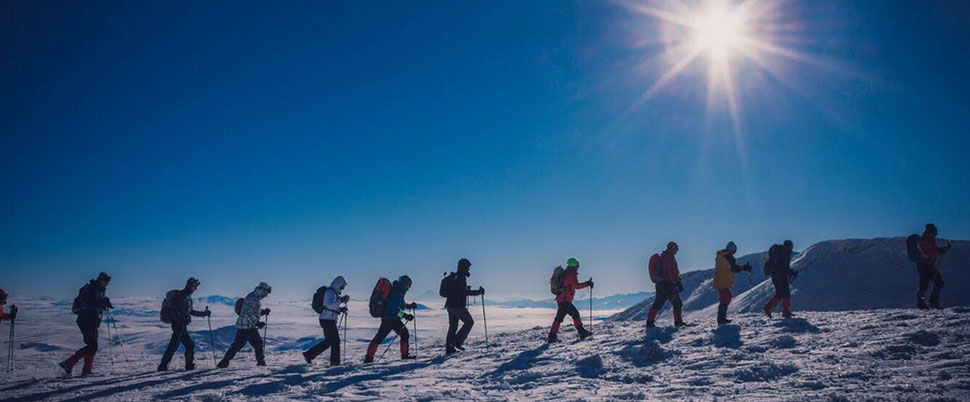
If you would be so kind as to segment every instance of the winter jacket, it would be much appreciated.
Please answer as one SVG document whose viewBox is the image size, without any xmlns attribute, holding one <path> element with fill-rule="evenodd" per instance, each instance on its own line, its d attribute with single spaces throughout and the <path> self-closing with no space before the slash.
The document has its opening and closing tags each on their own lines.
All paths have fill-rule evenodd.
<svg viewBox="0 0 970 402">
<path fill-rule="evenodd" d="M 178 290 L 179 294 L 176 298 L 173 307 L 173 323 L 188 325 L 191 321 L 191 316 L 200 317 L 204 317 L 204 312 L 193 309 L 193 300 L 190 293 L 186 289 Z"/>
<path fill-rule="evenodd" d="M 680 283 L 679 270 L 677 262 L 674 255 L 665 251 L 661 253 L 662 263 L 662 275 L 665 281 L 674 284 Z"/>
<path fill-rule="evenodd" d="M 467 308 L 467 296 L 477 296 L 483 294 L 477 290 L 468 289 L 467 282 L 467 276 L 461 273 L 451 273 L 454 277 L 453 288 L 449 290 L 445 305 L 446 308 Z"/>
<path fill-rule="evenodd" d="M 725 250 L 721 250 L 716 253 L 714 275 L 712 287 L 717 290 L 733 288 L 736 274 L 740 271 L 740 267 L 736 262 L 735 258 Z"/>
<path fill-rule="evenodd" d="M 105 293 L 106 289 L 94 280 L 90 280 L 88 284 L 84 285 L 79 291 L 80 309 L 77 320 L 78 323 L 83 323 L 87 326 L 92 325 L 96 326 L 100 325 L 102 311 L 106 310 L 110 302 Z"/>
<path fill-rule="evenodd" d="M 567 267 L 563 279 L 562 293 L 559 294 L 556 298 L 557 303 L 572 302 L 574 298 L 576 290 L 585 288 L 589 285 L 585 282 L 581 283 L 578 280 L 578 267 Z"/>
<path fill-rule="evenodd" d="M 406 290 L 396 281 L 392 284 L 392 288 L 388 296 L 383 315 L 381 316 L 382 320 L 399 320 L 398 313 L 405 310 L 406 306 L 405 299 Z"/>
<path fill-rule="evenodd" d="M 10 320 L 11 318 L 11 316 L 10 315 L 5 313 L 3 305 L 0 305 L 0 320 Z"/>
<path fill-rule="evenodd" d="M 240 314 L 236 322 L 236 329 L 254 329 L 258 328 L 259 319 L 261 314 L 261 300 L 268 295 L 268 291 L 262 287 L 257 287 L 245 297 Z"/>
<path fill-rule="evenodd" d="M 938 247 L 936 237 L 936 235 L 924 232 L 918 242 L 918 247 L 920 252 L 920 256 L 918 263 L 932 266 L 936 266 L 939 256 L 945 254 L 948 249 Z"/>
<path fill-rule="evenodd" d="M 319 320 L 337 320 L 339 316 L 340 300 L 341 293 L 346 284 L 346 280 L 341 276 L 337 276 L 332 282 L 324 294 L 323 299 L 323 310 L 319 316 Z"/>
</svg>

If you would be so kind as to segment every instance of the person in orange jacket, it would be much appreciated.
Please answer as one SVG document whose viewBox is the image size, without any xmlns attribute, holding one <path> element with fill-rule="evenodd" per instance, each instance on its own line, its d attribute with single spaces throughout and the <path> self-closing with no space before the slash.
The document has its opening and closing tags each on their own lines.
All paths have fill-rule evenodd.
<svg viewBox="0 0 970 402">
<path fill-rule="evenodd" d="M 737 251 L 737 245 L 731 240 L 723 250 L 717 251 L 715 261 L 715 267 L 712 287 L 718 291 L 719 301 L 717 320 L 718 325 L 732 323 L 726 316 L 728 307 L 733 297 L 732 292 L 736 274 L 743 271 L 751 271 L 751 266 L 747 263 L 740 267 L 735 260 L 734 256 Z"/>
<path fill-rule="evenodd" d="M 557 295 L 556 300 L 558 307 L 548 338 L 549 343 L 559 342 L 557 335 L 561 324 L 567 314 L 571 316 L 575 327 L 579 334 L 581 340 L 593 334 L 584 328 L 582 323 L 580 314 L 572 302 L 574 298 L 576 290 L 594 286 L 591 279 L 582 283 L 578 282 L 578 277 L 579 261 L 575 258 L 569 258 L 567 262 L 567 267 L 562 280 L 562 292 Z"/>
</svg>

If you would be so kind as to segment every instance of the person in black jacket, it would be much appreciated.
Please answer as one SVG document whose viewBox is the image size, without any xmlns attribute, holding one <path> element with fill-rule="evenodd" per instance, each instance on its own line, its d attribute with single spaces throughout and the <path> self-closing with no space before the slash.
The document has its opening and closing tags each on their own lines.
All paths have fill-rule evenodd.
<svg viewBox="0 0 970 402">
<path fill-rule="evenodd" d="M 102 271 L 98 277 L 82 287 L 72 307 L 72 311 L 78 315 L 76 322 L 82 334 L 85 346 L 78 350 L 70 358 L 58 364 L 69 376 L 75 364 L 83 358 L 84 363 L 81 375 L 88 375 L 92 374 L 95 355 L 98 349 L 98 329 L 101 323 L 102 312 L 113 308 L 109 298 L 105 294 L 106 288 L 112 278 Z"/>
<path fill-rule="evenodd" d="M 774 244 L 769 250 L 769 258 L 766 264 L 766 273 L 770 276 L 775 289 L 775 295 L 763 308 L 764 313 L 770 318 L 772 317 L 772 311 L 780 300 L 782 304 L 782 313 L 784 318 L 792 318 L 791 303 L 790 281 L 799 274 L 791 268 L 790 264 L 793 251 L 793 244 L 791 240 L 787 240 L 781 245 Z"/>
<path fill-rule="evenodd" d="M 194 358 L 194 343 L 188 332 L 187 327 L 191 321 L 191 317 L 206 317 L 212 314 L 210 311 L 200 311 L 193 309 L 193 301 L 191 296 L 201 283 L 198 279 L 191 277 L 187 280 L 185 287 L 179 291 L 172 306 L 173 314 L 171 327 L 173 332 L 166 350 L 163 354 L 162 359 L 156 371 L 166 371 L 170 362 L 180 343 L 185 346 L 185 370 L 194 370 L 195 366 L 193 362 Z"/>
<path fill-rule="evenodd" d="M 475 322 L 467 308 L 467 297 L 483 295 L 485 290 L 481 286 L 476 290 L 472 290 L 467 284 L 467 279 L 470 275 L 470 261 L 462 257 L 458 262 L 456 272 L 451 273 L 447 279 L 449 286 L 445 306 L 448 312 L 449 324 L 446 339 L 446 354 L 450 355 L 460 350 L 464 350 L 463 344 Z M 464 324 L 458 329 L 459 320 Z"/>
</svg>

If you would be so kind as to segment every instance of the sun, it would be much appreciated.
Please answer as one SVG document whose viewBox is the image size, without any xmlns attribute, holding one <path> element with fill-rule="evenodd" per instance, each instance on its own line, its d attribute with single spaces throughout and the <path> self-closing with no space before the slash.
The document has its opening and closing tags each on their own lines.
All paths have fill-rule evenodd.
<svg viewBox="0 0 970 402">
<path fill-rule="evenodd" d="M 745 18 L 742 8 L 729 9 L 724 3 L 711 3 L 706 10 L 692 17 L 691 27 L 693 38 L 693 46 L 697 51 L 706 52 L 712 61 L 721 62 L 727 59 L 732 48 L 742 45 L 745 32 Z"/>
</svg>

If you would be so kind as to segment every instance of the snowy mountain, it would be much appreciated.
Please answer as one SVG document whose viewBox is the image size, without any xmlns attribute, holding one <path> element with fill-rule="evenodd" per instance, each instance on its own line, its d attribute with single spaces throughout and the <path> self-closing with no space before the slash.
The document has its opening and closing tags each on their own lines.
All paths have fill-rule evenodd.
<svg viewBox="0 0 970 402">
<path fill-rule="evenodd" d="M 154 373 L 158 354 L 132 351 L 134 327 L 123 329 L 128 336 L 130 361 L 124 360 L 115 343 L 113 364 L 107 345 L 99 356 L 96 376 L 65 378 L 53 363 L 70 351 L 20 342 L 15 370 L 1 380 L 0 391 L 6 401 L 122 401 L 179 400 L 206 401 L 247 400 L 330 400 L 353 401 L 384 400 L 428 401 L 433 400 L 772 400 L 915 400 L 958 401 L 970 399 L 970 308 L 957 307 L 941 311 L 881 310 L 834 312 L 800 312 L 798 318 L 770 320 L 756 313 L 737 314 L 735 324 L 716 327 L 708 320 L 687 328 L 662 327 L 645 332 L 641 322 L 606 322 L 593 325 L 594 337 L 575 343 L 575 331 L 564 327 L 561 344 L 545 344 L 546 322 L 531 329 L 492 333 L 487 350 L 478 337 L 469 342 L 467 351 L 450 357 L 441 356 L 442 339 L 420 338 L 419 360 L 401 361 L 390 354 L 375 364 L 360 364 L 364 345 L 352 334 L 345 365 L 329 368 L 323 360 L 307 366 L 298 351 L 314 339 L 298 339 L 284 346 L 274 342 L 268 357 L 269 367 L 255 368 L 250 351 L 241 353 L 228 370 L 213 369 L 207 351 L 198 353 L 200 369 L 192 372 L 179 371 L 180 355 L 173 364 L 174 372 Z M 72 346 L 80 342 L 71 336 Z"/>
<path fill-rule="evenodd" d="M 793 258 L 792 269 L 802 272 L 792 284 L 792 305 L 794 311 L 838 311 L 883 308 L 906 308 L 914 306 L 918 279 L 914 263 L 906 259 L 904 237 L 890 238 L 833 240 L 816 243 Z M 761 270 L 768 253 L 763 252 L 738 258 L 739 263 L 750 262 L 754 269 L 751 274 L 746 272 L 738 274 L 733 291 L 735 296 L 729 309 L 730 314 L 741 312 L 757 312 L 774 294 L 773 286 Z M 970 306 L 970 241 L 952 241 L 953 247 L 941 262 L 940 270 L 947 283 L 941 300 L 944 305 Z M 691 319 L 710 318 L 716 316 L 717 294 L 711 287 L 713 269 L 682 273 L 684 310 Z M 616 320 L 644 319 L 654 299 L 650 298 L 610 318 Z M 669 313 L 669 303 L 664 312 Z"/>
<path fill-rule="evenodd" d="M 652 292 L 636 292 L 638 293 L 620 294 L 604 297 L 593 297 L 593 308 L 600 310 L 611 310 L 624 309 L 634 305 L 651 296 Z M 488 301 L 490 305 L 520 308 L 557 308 L 557 304 L 550 294 L 550 298 L 545 300 L 539 300 L 521 299 L 496 302 Z M 588 306 L 588 298 L 582 298 L 578 293 L 575 302 L 579 306 Z"/>
</svg>

